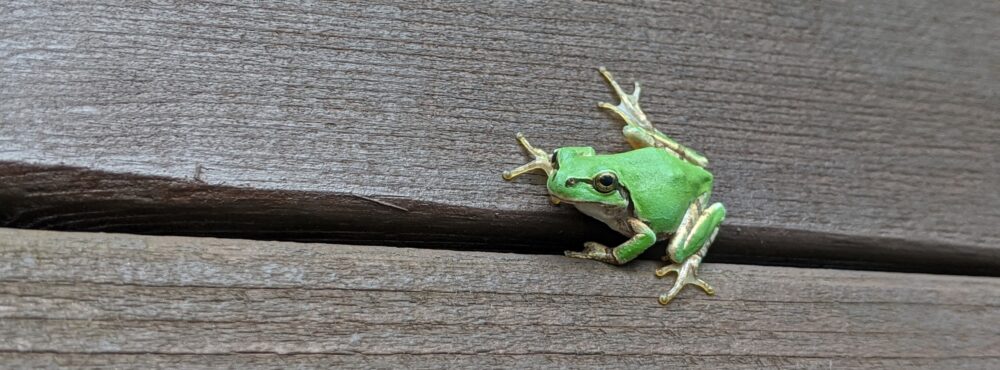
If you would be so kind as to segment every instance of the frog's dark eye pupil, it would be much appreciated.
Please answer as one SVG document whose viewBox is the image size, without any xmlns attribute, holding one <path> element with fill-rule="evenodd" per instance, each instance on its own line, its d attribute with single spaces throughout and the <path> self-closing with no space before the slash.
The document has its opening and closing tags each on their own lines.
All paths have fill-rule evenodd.
<svg viewBox="0 0 1000 370">
<path fill-rule="evenodd" d="M 599 178 L 599 182 L 604 186 L 610 186 L 614 184 L 614 179 L 612 176 L 608 175 L 604 175 Z"/>
</svg>

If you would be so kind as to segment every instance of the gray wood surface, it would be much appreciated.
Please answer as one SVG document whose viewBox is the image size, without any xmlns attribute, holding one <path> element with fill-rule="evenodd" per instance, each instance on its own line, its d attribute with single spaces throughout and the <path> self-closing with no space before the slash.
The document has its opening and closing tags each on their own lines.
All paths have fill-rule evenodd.
<svg viewBox="0 0 1000 370">
<path fill-rule="evenodd" d="M 715 195 L 731 212 L 712 257 L 841 260 L 914 266 L 922 270 L 995 274 L 1000 263 L 1000 144 L 1000 102 L 996 89 L 1000 80 L 1000 1 L 774 2 L 753 1 L 476 3 L 346 2 L 240 2 L 10 1 L 0 3 L 0 162 L 0 195 L 4 226 L 265 237 L 394 243 L 405 241 L 462 246 L 489 245 L 523 251 L 575 248 L 586 238 L 616 239 L 594 223 L 582 225 L 573 211 L 549 206 L 538 178 L 505 184 L 498 173 L 527 160 L 513 141 L 514 132 L 523 131 L 541 148 L 588 144 L 603 152 L 625 150 L 618 123 L 596 108 L 596 101 L 611 99 L 595 68 L 604 64 L 624 82 L 644 82 L 643 106 L 661 130 L 709 156 L 718 183 Z"/>
<path fill-rule="evenodd" d="M 756 368 L 761 366 L 816 367 L 996 368 L 1000 363 L 1000 279 L 992 278 L 716 264 L 704 264 L 702 277 L 717 286 L 717 297 L 686 290 L 673 304 L 662 308 L 655 298 L 669 283 L 654 277 L 655 262 L 643 261 L 621 268 L 563 257 L 382 247 L 0 229 L 0 360 L 11 366 L 100 366 L 115 367 L 176 366 L 319 367 L 333 365 L 362 367 L 429 366 L 600 367 L 610 365 L 659 368 L 675 366 Z"/>
</svg>

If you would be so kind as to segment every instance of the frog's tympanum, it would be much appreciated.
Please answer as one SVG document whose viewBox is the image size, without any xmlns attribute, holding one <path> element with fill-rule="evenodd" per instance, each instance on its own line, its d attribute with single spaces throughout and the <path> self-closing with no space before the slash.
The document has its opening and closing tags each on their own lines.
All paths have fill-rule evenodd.
<svg viewBox="0 0 1000 370">
<path fill-rule="evenodd" d="M 551 155 L 530 145 L 522 134 L 517 134 L 517 140 L 535 159 L 531 162 L 502 174 L 505 179 L 510 180 L 529 171 L 542 170 L 547 174 L 547 188 L 552 202 L 573 204 L 580 211 L 605 223 L 613 229 L 629 237 L 627 241 L 613 248 L 594 242 L 585 243 L 583 251 L 565 251 L 569 257 L 595 260 L 620 266 L 635 258 L 659 240 L 669 240 L 665 259 L 672 263 L 656 270 L 656 276 L 661 277 L 676 271 L 677 278 L 669 291 L 659 297 L 660 304 L 667 304 L 688 284 L 696 285 L 711 296 L 715 290 L 707 283 L 697 277 L 699 264 L 713 241 L 727 212 L 721 203 L 708 204 L 714 176 L 706 170 L 708 159 L 693 150 L 683 146 L 654 128 L 641 109 L 639 103 L 640 86 L 636 82 L 632 94 L 626 94 L 605 69 L 599 68 L 619 98 L 620 104 L 599 103 L 600 107 L 611 110 L 624 120 L 623 135 L 634 150 L 615 154 L 596 154 L 592 147 L 564 147 L 555 150 Z"/>
</svg>

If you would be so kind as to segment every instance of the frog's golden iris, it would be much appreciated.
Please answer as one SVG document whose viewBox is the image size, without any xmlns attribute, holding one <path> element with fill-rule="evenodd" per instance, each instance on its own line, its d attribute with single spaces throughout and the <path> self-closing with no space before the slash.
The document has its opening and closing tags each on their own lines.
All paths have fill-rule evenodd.
<svg viewBox="0 0 1000 370">
<path fill-rule="evenodd" d="M 604 172 L 595 176 L 593 183 L 594 188 L 598 191 L 602 193 L 609 193 L 617 189 L 617 177 L 614 173 L 608 172 Z"/>
</svg>

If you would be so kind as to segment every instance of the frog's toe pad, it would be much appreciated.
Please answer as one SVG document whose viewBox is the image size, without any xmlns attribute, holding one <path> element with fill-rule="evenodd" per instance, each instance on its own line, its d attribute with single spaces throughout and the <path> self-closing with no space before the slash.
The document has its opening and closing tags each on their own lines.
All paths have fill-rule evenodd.
<svg viewBox="0 0 1000 370">
<path fill-rule="evenodd" d="M 707 295 L 711 296 L 715 294 L 715 291 L 713 287 L 703 280 L 699 279 L 696 279 L 696 281 L 690 283 L 697 286 L 703 290 Z"/>
<path fill-rule="evenodd" d="M 694 285 L 702 289 L 706 294 L 711 296 L 715 294 L 715 289 L 706 282 L 696 276 L 696 270 L 700 262 L 700 258 L 692 258 L 683 263 L 668 265 L 656 270 L 656 275 L 661 278 L 672 272 L 676 272 L 677 276 L 670 290 L 659 297 L 659 302 L 664 305 L 668 303 L 677 296 L 686 285 Z"/>
<path fill-rule="evenodd" d="M 679 272 L 681 269 L 681 265 L 675 264 L 671 264 L 657 269 L 655 273 L 657 277 L 663 277 L 673 272 Z"/>
</svg>

